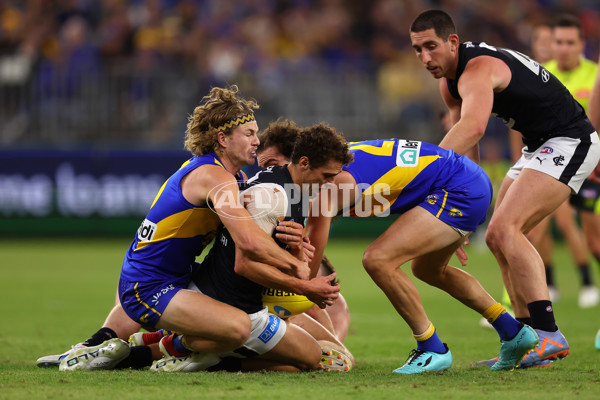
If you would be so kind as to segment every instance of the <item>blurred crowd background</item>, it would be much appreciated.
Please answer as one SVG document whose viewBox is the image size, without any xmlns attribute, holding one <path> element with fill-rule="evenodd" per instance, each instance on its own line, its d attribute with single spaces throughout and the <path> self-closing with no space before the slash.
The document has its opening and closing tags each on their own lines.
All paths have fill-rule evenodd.
<svg viewBox="0 0 600 400">
<path fill-rule="evenodd" d="M 407 29 L 417 13 L 429 8 L 442 8 L 454 17 L 461 41 L 474 40 L 529 53 L 532 29 L 558 12 L 569 12 L 581 18 L 587 41 L 585 56 L 596 62 L 600 45 L 600 0 L 505 0 L 501 1 L 453 0 L 38 0 L 20 1 L 0 0 L 0 147 L 11 149 L 181 149 L 187 117 L 211 87 L 237 83 L 243 95 L 253 97 L 262 105 L 256 117 L 261 127 L 282 115 L 304 125 L 325 121 L 339 129 L 350 139 L 401 137 L 438 142 L 443 132 L 439 117 L 443 109 L 436 82 L 419 63 L 411 47 Z M 490 124 L 490 139 L 505 132 L 496 124 Z M 505 137 L 499 141 L 503 153 Z"/>
</svg>

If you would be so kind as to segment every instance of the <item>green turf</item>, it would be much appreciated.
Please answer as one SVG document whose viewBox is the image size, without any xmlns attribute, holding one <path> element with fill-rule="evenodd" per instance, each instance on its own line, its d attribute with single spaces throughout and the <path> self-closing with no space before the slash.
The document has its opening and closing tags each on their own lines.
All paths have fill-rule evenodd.
<svg viewBox="0 0 600 400">
<path fill-rule="evenodd" d="M 521 398 L 564 399 L 570 397 L 581 399 L 598 398 L 600 353 L 594 349 L 593 338 L 600 325 L 599 308 L 582 310 L 577 307 L 578 280 L 570 260 L 562 247 L 557 250 L 557 275 L 563 297 L 554 309 L 557 319 L 572 348 L 572 355 L 548 368 L 495 373 L 485 369 L 470 369 L 471 362 L 496 355 L 500 346 L 495 331 L 480 328 L 478 315 L 437 289 L 418 284 L 425 307 L 443 341 L 448 343 L 455 357 L 452 369 L 441 375 L 411 376 L 392 375 L 390 371 L 402 364 L 414 344 L 409 330 L 361 267 L 361 254 L 368 244 L 367 240 L 333 239 L 326 252 L 337 268 L 343 291 L 351 311 L 352 321 L 346 343 L 358 362 L 355 369 L 347 374 L 308 373 L 294 374 L 260 373 L 233 374 L 227 373 L 200 373 L 155 375 L 145 371 L 114 371 L 62 373 L 55 369 L 39 369 L 34 362 L 39 356 L 61 352 L 73 344 L 86 338 L 98 328 L 112 305 L 122 259 L 130 240 L 122 239 L 75 239 L 1 240 L 0 245 L 0 303 L 2 307 L 2 329 L 0 335 L 0 399 L 43 399 L 76 398 L 109 399 L 170 398 L 326 399 L 351 398 L 386 399 L 516 399 Z M 468 268 L 493 295 L 499 296 L 501 288 L 498 269 L 489 253 L 472 246 Z"/>
</svg>

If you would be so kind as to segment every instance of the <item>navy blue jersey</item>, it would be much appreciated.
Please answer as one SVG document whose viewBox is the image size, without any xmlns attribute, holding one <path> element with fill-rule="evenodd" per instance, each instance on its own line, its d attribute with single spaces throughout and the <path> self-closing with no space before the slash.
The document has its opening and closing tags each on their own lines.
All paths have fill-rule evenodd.
<svg viewBox="0 0 600 400">
<path fill-rule="evenodd" d="M 237 274 L 234 270 L 235 262 L 235 245 L 229 232 L 225 227 L 221 227 L 214 244 L 209 253 L 200 265 L 197 265 L 191 279 L 201 292 L 215 299 L 238 308 L 250 314 L 257 312 L 263 308 L 262 297 L 263 286 Z M 242 189 L 261 183 L 275 183 L 289 190 L 294 184 L 287 167 L 272 166 L 252 177 Z M 284 220 L 291 220 L 303 224 L 304 219 L 302 214 L 300 201 L 289 201 L 291 208 Z M 276 240 L 282 247 L 284 245 Z"/>
<path fill-rule="evenodd" d="M 461 99 L 457 86 L 461 76 L 468 62 L 475 57 L 488 56 L 500 59 L 510 68 L 512 76 L 510 83 L 504 90 L 494 93 L 494 103 L 492 109 L 492 115 L 502 119 L 507 126 L 520 132 L 529 151 L 534 151 L 550 138 L 559 136 L 577 138 L 588 136 L 594 129 L 581 106 L 559 80 L 538 63 L 525 55 L 513 50 L 490 46 L 483 42 L 466 42 L 459 45 L 459 59 L 455 79 L 447 79 L 448 88 L 452 96 L 457 99 Z"/>
</svg>

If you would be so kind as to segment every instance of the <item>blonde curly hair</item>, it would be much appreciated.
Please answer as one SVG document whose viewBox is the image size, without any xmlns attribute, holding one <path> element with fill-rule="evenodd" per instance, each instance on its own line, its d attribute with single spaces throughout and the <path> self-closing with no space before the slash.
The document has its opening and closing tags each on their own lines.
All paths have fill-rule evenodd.
<svg viewBox="0 0 600 400">
<path fill-rule="evenodd" d="M 185 148 L 195 155 L 200 156 L 217 150 L 218 146 L 217 135 L 218 131 L 216 128 L 237 117 L 244 114 L 253 114 L 253 110 L 260 107 L 254 99 L 244 99 L 237 96 L 238 88 L 235 84 L 227 88 L 222 88 L 216 87 L 211 89 L 210 93 L 202 99 L 201 104 L 195 108 L 192 114 L 188 118 L 185 140 Z M 231 134 L 233 128 L 229 128 L 222 131 L 227 135 Z"/>
</svg>

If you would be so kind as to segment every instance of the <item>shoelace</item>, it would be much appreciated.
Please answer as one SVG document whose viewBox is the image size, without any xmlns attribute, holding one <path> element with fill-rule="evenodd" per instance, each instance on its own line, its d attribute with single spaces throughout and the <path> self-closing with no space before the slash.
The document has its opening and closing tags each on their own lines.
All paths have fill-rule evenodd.
<svg viewBox="0 0 600 400">
<path fill-rule="evenodd" d="M 407 359 L 407 363 L 410 364 L 412 363 L 417 359 L 423 354 L 425 353 L 424 351 L 413 349 L 409 354 L 408 358 Z"/>
</svg>

